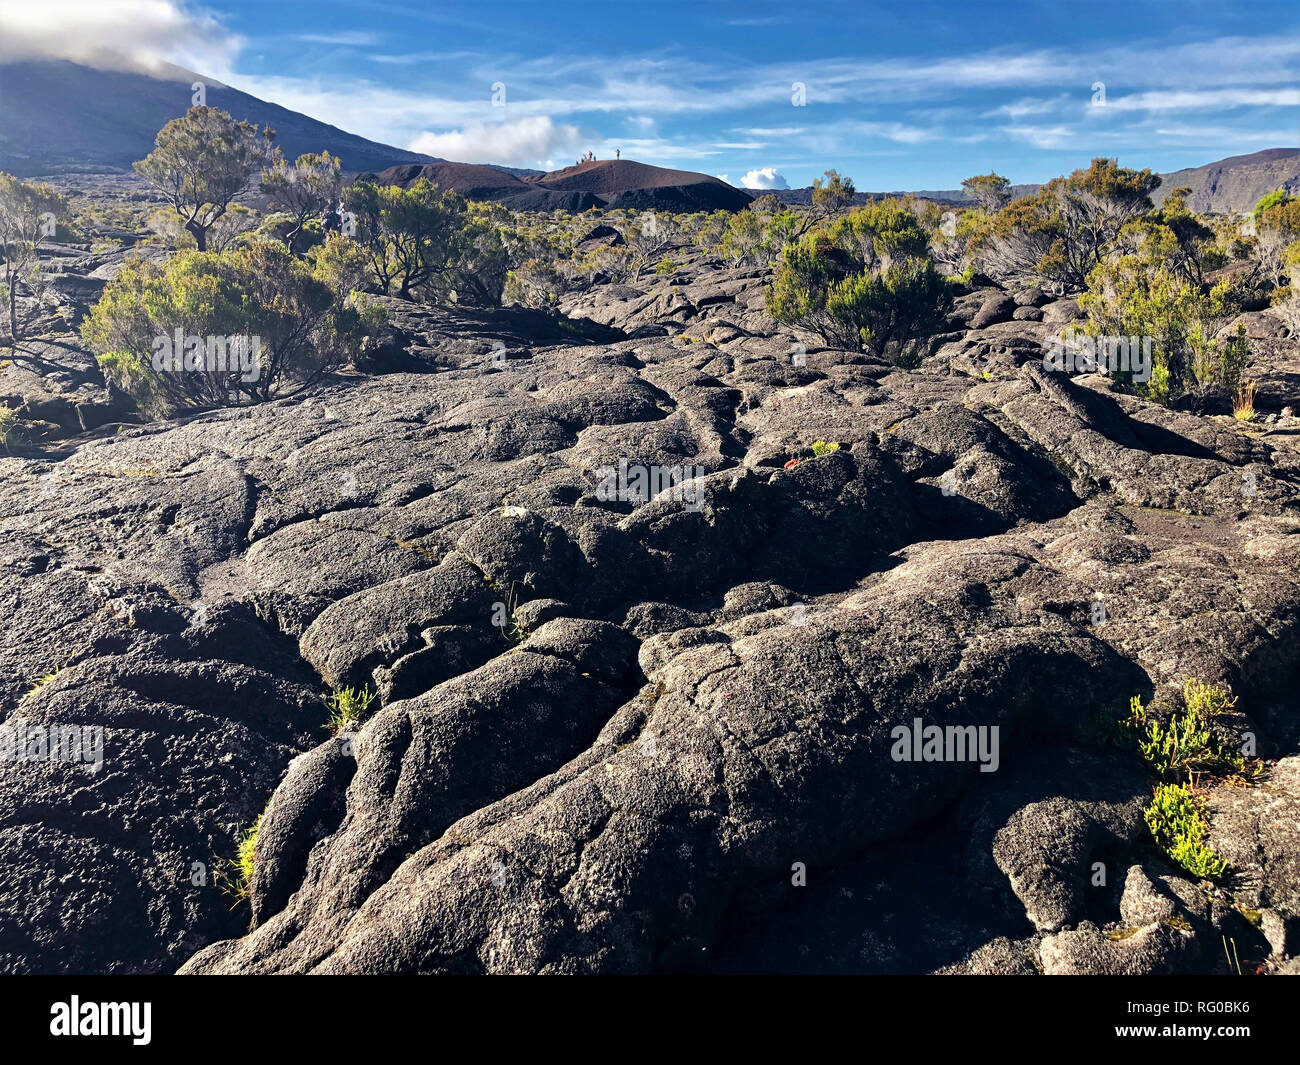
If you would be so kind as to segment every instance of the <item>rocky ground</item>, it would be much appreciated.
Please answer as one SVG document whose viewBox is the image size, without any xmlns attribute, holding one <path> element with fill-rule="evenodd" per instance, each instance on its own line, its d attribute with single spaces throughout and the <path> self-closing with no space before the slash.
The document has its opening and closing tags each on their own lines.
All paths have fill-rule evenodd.
<svg viewBox="0 0 1300 1065">
<path fill-rule="evenodd" d="M 0 462 L 1 714 L 7 726 L 102 725 L 103 765 L 0 760 L 0 972 L 155 972 L 1228 972 L 1228 942 L 1247 973 L 1300 969 L 1300 421 L 1278 415 L 1298 394 L 1300 350 L 1268 311 L 1249 315 L 1265 421 L 1172 411 L 1041 369 L 1042 341 L 1078 313 L 1072 302 L 984 287 L 963 296 L 919 372 L 907 372 L 778 328 L 761 309 L 766 270 L 733 270 L 697 254 L 677 273 L 571 297 L 562 320 L 519 311 L 467 313 L 388 302 L 391 327 L 346 376 L 290 400 L 140 425 L 68 330 L 122 257 L 67 249 L 44 332 L 2 371 L 0 397 L 34 427 Z M 1141 817 L 1153 785 L 1140 759 L 1099 739 L 1134 694 L 1168 700 L 1188 677 L 1229 683 L 1240 698 L 1228 729 L 1255 735 L 1265 768 L 1254 786 L 1211 789 L 1211 842 L 1232 866 L 1221 883 L 1197 882 L 1155 849 Z M 915 721 L 1000 728 L 999 763 L 894 761 L 890 730 Z M 698 493 L 608 499 L 597 471 L 620 465 L 689 469 Z M 214 875 L 263 812 L 249 902 L 233 905 Z M 363 684 L 379 696 L 360 731 L 329 736 L 325 694 Z M 839 451 L 811 458 L 813 441 L 837 441 Z"/>
</svg>

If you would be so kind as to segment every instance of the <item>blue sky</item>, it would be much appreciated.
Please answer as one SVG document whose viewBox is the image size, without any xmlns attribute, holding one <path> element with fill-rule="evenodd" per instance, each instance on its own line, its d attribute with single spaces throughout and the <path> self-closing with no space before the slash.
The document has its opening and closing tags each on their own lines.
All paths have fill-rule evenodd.
<svg viewBox="0 0 1300 1065">
<path fill-rule="evenodd" d="M 202 6 L 175 0 L 46 0 L 31 5 L 47 18 L 62 6 L 73 16 L 48 47 L 77 48 L 76 25 L 101 48 L 119 46 L 140 58 L 163 57 L 367 137 L 447 158 L 549 168 L 571 164 L 584 150 L 725 176 L 735 184 L 803 186 L 829 166 L 851 175 L 863 190 L 951 188 L 968 175 L 994 169 L 1017 182 L 1040 181 L 1103 155 L 1165 171 L 1255 150 L 1300 144 L 1300 5 L 1294 0 L 1156 0 L 869 2 L 667 0 L 663 2 L 560 0 L 420 3 L 403 0 L 215 0 Z M 98 25 L 113 8 L 113 24 Z"/>
</svg>

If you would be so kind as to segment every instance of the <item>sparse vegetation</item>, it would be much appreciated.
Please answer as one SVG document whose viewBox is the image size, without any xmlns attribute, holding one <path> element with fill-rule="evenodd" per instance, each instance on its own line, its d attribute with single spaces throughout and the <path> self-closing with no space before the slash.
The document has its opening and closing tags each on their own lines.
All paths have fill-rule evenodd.
<svg viewBox="0 0 1300 1065">
<path fill-rule="evenodd" d="M 1234 395 L 1233 402 L 1233 414 L 1236 419 L 1247 422 L 1255 420 L 1256 412 L 1254 404 L 1256 389 L 1256 385 L 1254 381 L 1245 381 L 1239 386 Z"/>
<path fill-rule="evenodd" d="M 24 695 L 30 696 L 40 690 L 46 685 L 53 681 L 61 670 L 56 669 L 36 679 Z"/>
<path fill-rule="evenodd" d="M 502 614 L 499 619 L 494 619 L 498 626 L 504 639 L 511 644 L 518 644 L 525 638 L 526 632 L 518 617 L 519 598 L 513 582 L 509 591 L 497 605 Z"/>
<path fill-rule="evenodd" d="M 1158 846 L 1174 861 L 1198 878 L 1217 879 L 1227 870 L 1227 862 L 1205 843 L 1209 831 L 1204 799 L 1187 785 L 1163 784 L 1156 788 L 1153 800 L 1144 812 L 1144 819 Z"/>
<path fill-rule="evenodd" d="M 8 447 L 10 440 L 16 429 L 18 422 L 17 412 L 11 407 L 0 405 L 0 446 Z"/>
<path fill-rule="evenodd" d="M 1245 768 L 1242 754 L 1226 746 L 1212 735 L 1211 724 L 1234 707 L 1237 703 L 1226 688 L 1189 678 L 1183 689 L 1184 713 L 1173 712 L 1167 725 L 1156 719 L 1135 695 L 1130 704 L 1129 727 L 1138 735 L 1138 746 L 1143 757 L 1160 778 L 1176 779 L 1185 776 L 1192 782 L 1197 773 L 1217 775 L 1240 772 Z"/>
<path fill-rule="evenodd" d="M 215 883 L 219 889 L 234 899 L 236 905 L 250 897 L 252 879 L 255 869 L 255 859 L 256 847 L 264 814 L 262 814 L 246 829 L 242 832 L 237 843 L 235 859 L 225 859 L 224 865 L 218 865 L 214 875 Z"/>
<path fill-rule="evenodd" d="M 353 731 L 364 721 L 376 696 L 368 687 L 355 688 L 349 686 L 332 693 L 326 700 L 329 716 L 324 727 L 332 736 Z"/>
</svg>

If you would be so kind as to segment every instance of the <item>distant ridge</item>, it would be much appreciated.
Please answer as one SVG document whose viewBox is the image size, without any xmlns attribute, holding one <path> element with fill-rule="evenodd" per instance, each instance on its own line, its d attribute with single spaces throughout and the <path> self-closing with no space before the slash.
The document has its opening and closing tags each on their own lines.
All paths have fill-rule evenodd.
<svg viewBox="0 0 1300 1065">
<path fill-rule="evenodd" d="M 1267 192 L 1282 188 L 1293 194 L 1300 194 L 1300 148 L 1272 148 L 1249 154 L 1230 157 L 1214 162 L 1161 175 L 1162 183 L 1152 197 L 1158 204 L 1174 188 L 1187 186 L 1193 190 L 1189 203 L 1193 210 L 1226 213 L 1249 211 Z M 950 206 L 970 206 L 961 189 L 858 193 L 854 202 L 862 203 L 888 196 L 912 196 Z M 784 203 L 801 204 L 811 203 L 812 188 L 774 190 L 770 193 Z M 1042 186 L 1038 184 L 1011 185 L 1012 198 L 1032 195 Z"/>
<path fill-rule="evenodd" d="M 1185 169 L 1162 175 L 1164 181 L 1154 197 L 1158 202 L 1174 188 L 1185 186 L 1193 188 L 1188 205 L 1196 211 L 1243 212 L 1251 210 L 1261 197 L 1281 187 L 1292 194 L 1300 194 L 1300 148 L 1273 148 L 1245 155 L 1230 157 L 1198 167 Z"/>
<path fill-rule="evenodd" d="M 659 167 L 631 160 L 599 160 L 580 164 L 538 176 L 522 176 L 502 173 L 480 164 L 439 163 L 390 167 L 377 174 L 364 175 L 383 183 L 407 187 L 422 176 L 442 187 L 457 189 L 468 198 L 496 201 L 517 210 L 558 210 L 581 211 L 596 207 L 616 209 L 683 211 L 739 210 L 751 203 L 752 195 L 706 174 Z"/>
</svg>

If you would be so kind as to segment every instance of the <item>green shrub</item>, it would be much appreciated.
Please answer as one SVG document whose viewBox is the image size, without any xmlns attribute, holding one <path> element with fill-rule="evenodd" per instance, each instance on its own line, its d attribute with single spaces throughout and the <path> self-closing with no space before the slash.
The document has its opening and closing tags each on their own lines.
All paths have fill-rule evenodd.
<svg viewBox="0 0 1300 1065">
<path fill-rule="evenodd" d="M 1296 199 L 1280 188 L 1264 195 L 1257 203 L 1252 212 L 1252 217 L 1258 220 L 1271 208 L 1284 206 Z"/>
<path fill-rule="evenodd" d="M 96 355 L 111 385 L 131 395 L 144 413 L 166 417 L 178 411 L 261 401 L 307 387 L 341 364 L 370 326 L 369 319 L 337 299 L 329 284 L 314 275 L 311 267 L 275 244 L 256 242 L 221 253 L 197 251 L 179 254 L 161 265 L 129 259 L 80 326 L 83 339 Z M 175 347 L 174 336 L 216 339 L 217 348 L 224 347 L 223 338 L 245 338 L 258 347 L 250 369 L 234 358 L 213 360 L 204 350 L 185 351 L 184 369 L 156 358 Z"/>
<path fill-rule="evenodd" d="M 1204 800 L 1185 785 L 1167 784 L 1157 786 L 1152 803 L 1144 810 L 1144 819 L 1157 845 L 1174 861 L 1196 877 L 1215 880 L 1227 870 L 1227 862 L 1205 843 L 1208 829 Z"/>
<path fill-rule="evenodd" d="M 896 202 L 886 201 L 854 210 L 787 247 L 774 282 L 767 295 L 767 312 L 780 323 L 800 325 L 817 333 L 830 345 L 871 354 L 907 368 L 918 366 L 926 338 L 942 328 L 951 302 L 951 291 L 927 255 L 928 238 L 916 215 Z"/>
<path fill-rule="evenodd" d="M 417 295 L 434 300 L 450 300 L 454 292 L 457 303 L 500 304 L 507 277 L 507 261 L 499 230 L 507 215 L 492 205 L 470 205 L 454 190 L 443 191 L 423 177 L 406 189 L 360 181 L 344 190 L 344 205 L 355 228 L 355 239 L 368 250 L 377 291 L 409 299 Z"/>
<path fill-rule="evenodd" d="M 839 442 L 828 442 L 817 440 L 811 446 L 814 457 L 819 457 L 836 452 L 841 448 Z"/>
<path fill-rule="evenodd" d="M 1208 290 L 1170 265 L 1158 244 L 1153 242 L 1136 252 L 1111 255 L 1088 274 L 1087 289 L 1079 298 L 1079 306 L 1088 315 L 1082 331 L 1091 336 L 1152 338 L 1152 368 L 1150 381 L 1135 385 L 1137 391 L 1153 401 L 1167 403 L 1185 393 L 1232 393 L 1251 354 L 1244 327 L 1225 339 L 1216 337 L 1222 326 L 1240 310 L 1244 293 L 1227 279 Z"/>
<path fill-rule="evenodd" d="M 1144 758 L 1159 777 L 1176 779 L 1185 773 L 1190 780 L 1196 772 L 1216 774 L 1237 773 L 1244 769 L 1244 760 L 1241 754 L 1220 743 L 1210 732 L 1210 724 L 1237 704 L 1227 688 L 1202 682 L 1193 678 L 1185 683 L 1183 697 L 1185 709 L 1182 714 L 1174 712 L 1167 726 L 1152 718 L 1137 695 L 1130 702 L 1129 726 L 1138 736 L 1138 746 Z"/>
</svg>

